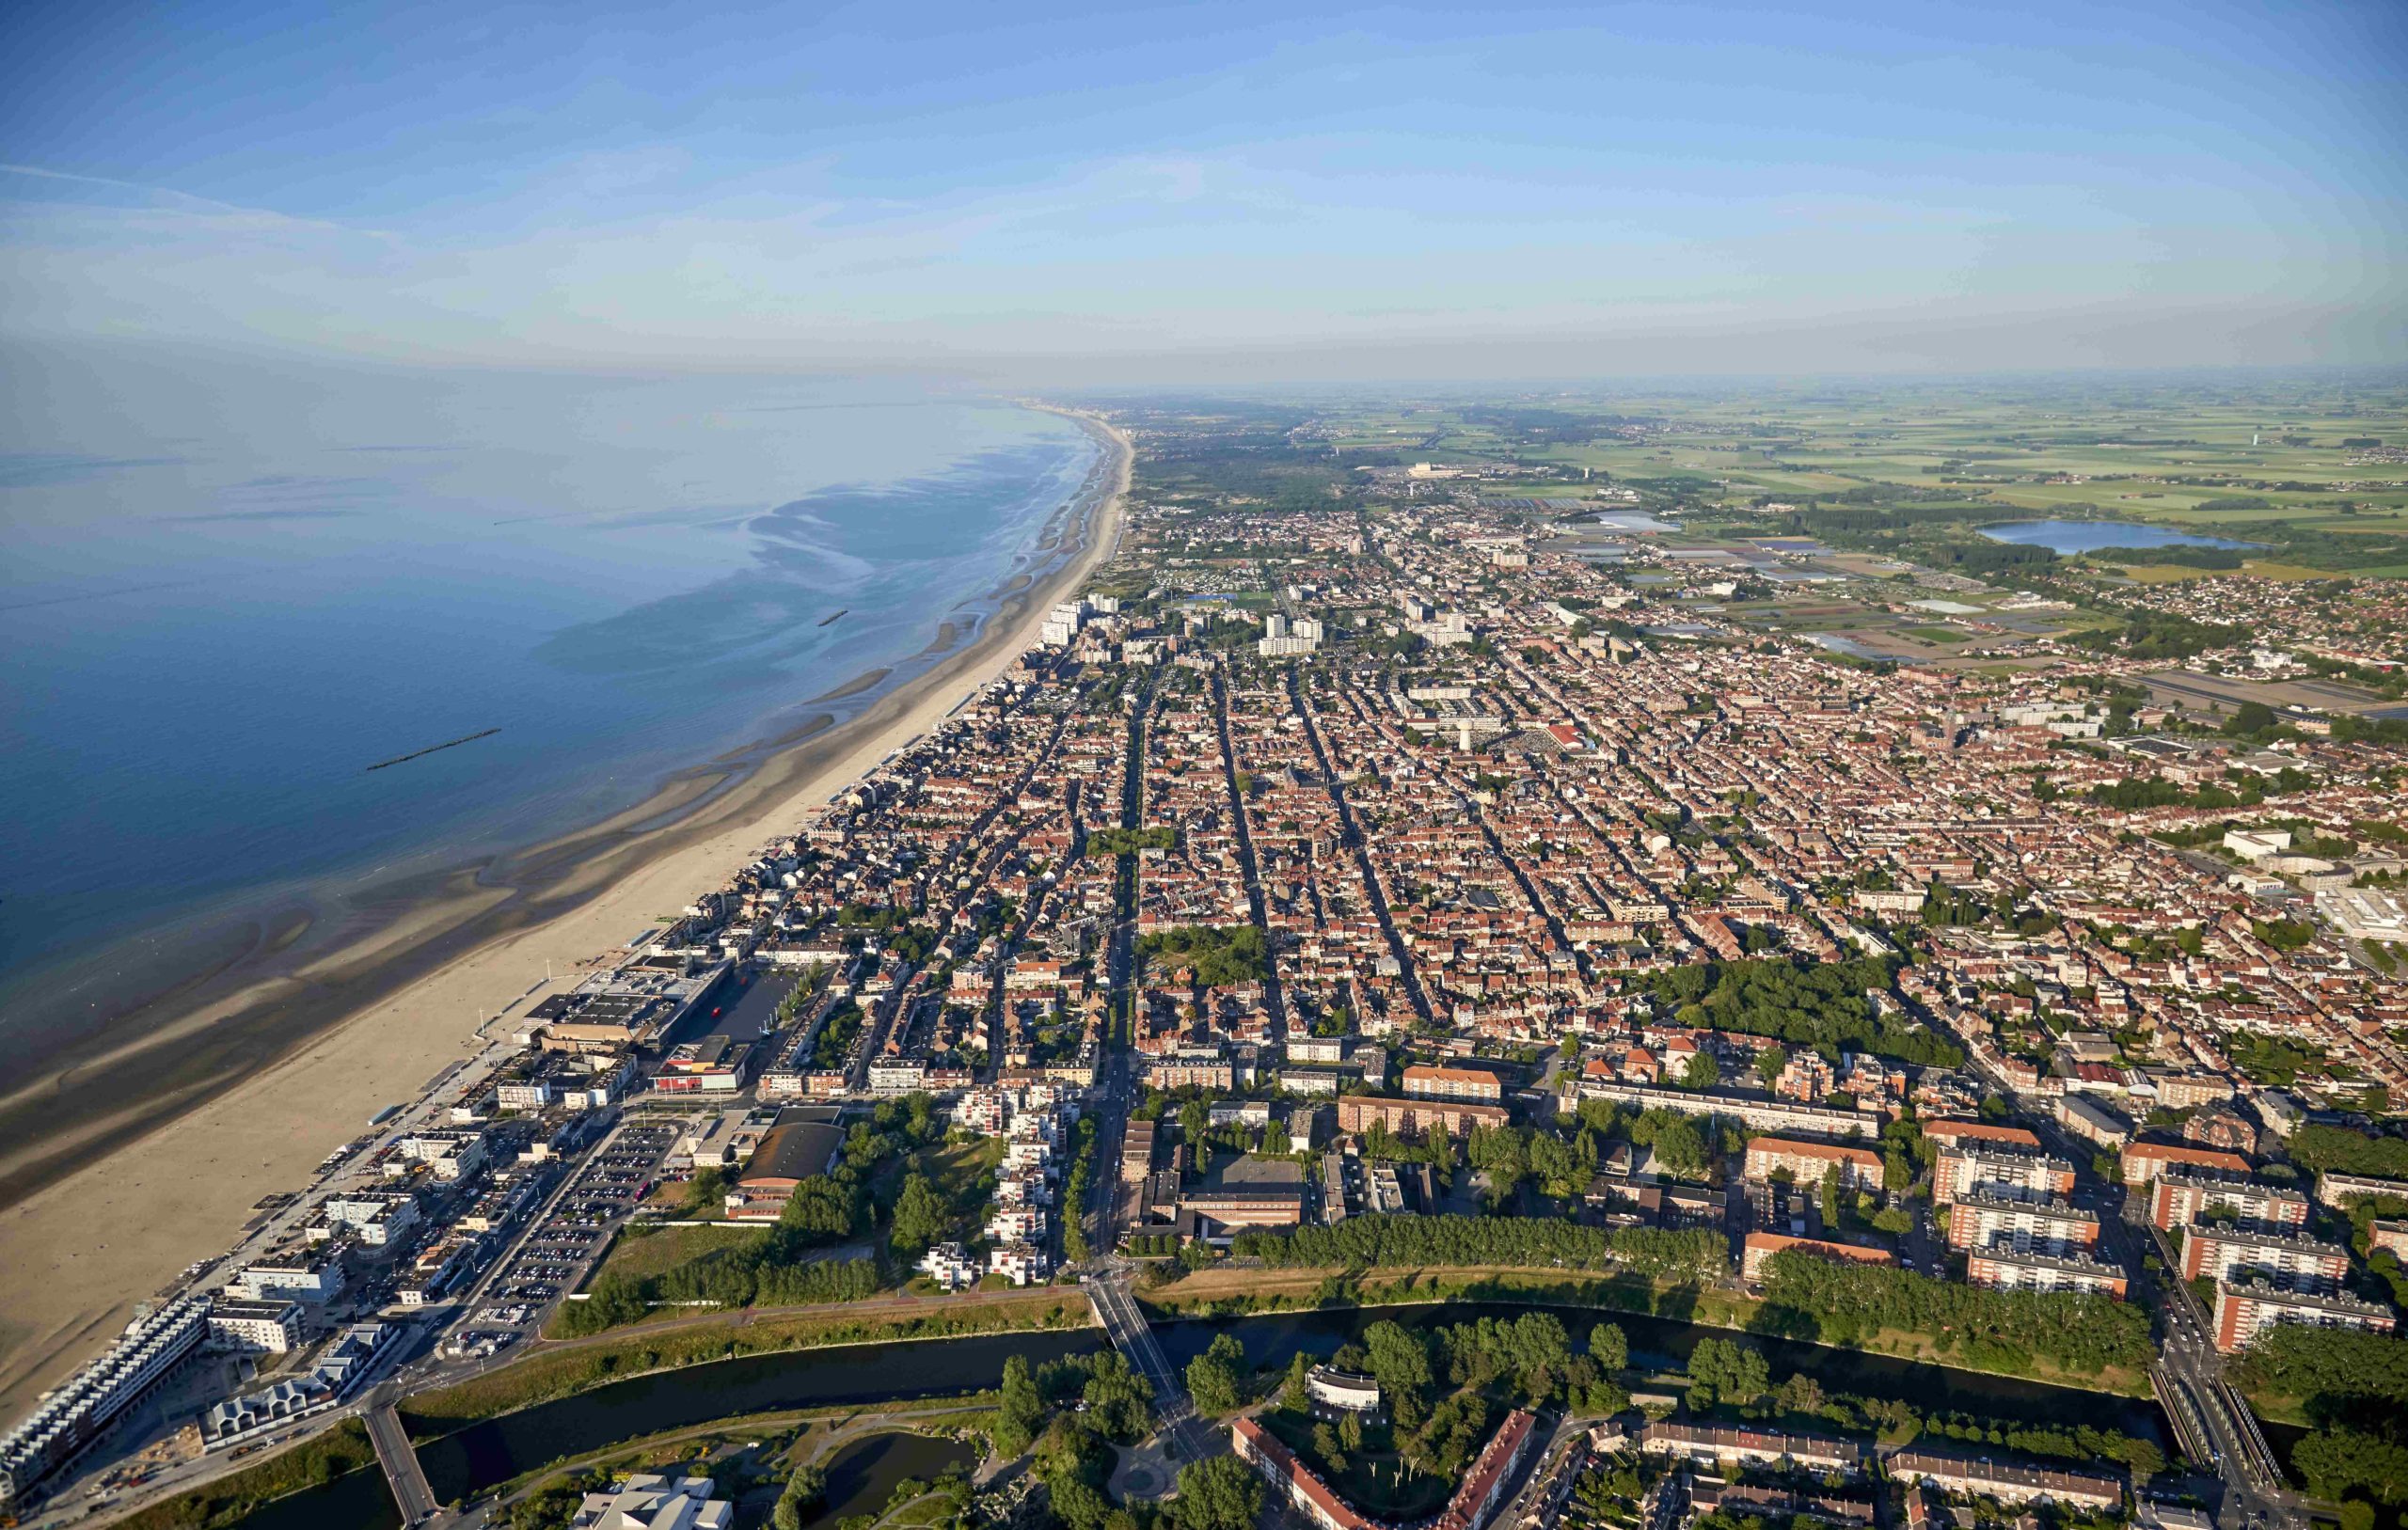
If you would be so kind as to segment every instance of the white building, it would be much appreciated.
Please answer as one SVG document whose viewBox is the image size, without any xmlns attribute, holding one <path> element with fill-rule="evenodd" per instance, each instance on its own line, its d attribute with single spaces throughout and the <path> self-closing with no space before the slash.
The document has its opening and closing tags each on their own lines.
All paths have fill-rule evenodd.
<svg viewBox="0 0 2408 1530">
<path fill-rule="evenodd" d="M 634 1474 L 611 1491 L 585 1495 L 569 1530 L 726 1530 L 733 1522 L 733 1504 L 713 1497 L 714 1482 L 707 1476 L 674 1478 L 650 1474 Z"/>
<path fill-rule="evenodd" d="M 297 1347 L 304 1328 L 301 1305 L 290 1300 L 259 1301 L 220 1300 L 212 1303 L 207 1318 L 214 1347 L 243 1352 L 283 1354 Z"/>
<path fill-rule="evenodd" d="M 956 1242 L 943 1242 L 933 1246 L 924 1254 L 917 1267 L 946 1291 L 959 1290 L 974 1284 L 979 1278 L 978 1268 L 962 1244 Z"/>
<path fill-rule="evenodd" d="M 1044 1280 L 1050 1272 L 1050 1263 L 1041 1249 L 1028 1243 L 1013 1243 L 996 1247 L 989 1253 L 989 1272 L 1002 1275 L 1014 1286 L 1022 1286 Z"/>
</svg>

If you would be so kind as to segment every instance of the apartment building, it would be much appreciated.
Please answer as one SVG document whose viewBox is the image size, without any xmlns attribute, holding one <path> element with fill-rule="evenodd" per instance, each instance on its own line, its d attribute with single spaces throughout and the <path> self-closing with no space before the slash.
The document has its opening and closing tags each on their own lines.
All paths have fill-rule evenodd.
<svg viewBox="0 0 2408 1530">
<path fill-rule="evenodd" d="M 299 1346 L 305 1326 L 301 1304 L 289 1300 L 258 1301 L 220 1299 L 211 1302 L 207 1316 L 211 1343 L 217 1349 L 241 1352 L 283 1354 Z"/>
<path fill-rule="evenodd" d="M 1972 1249 L 1968 1256 L 1967 1279 L 1970 1285 L 1995 1289 L 2102 1295 L 2120 1301 L 2126 1297 L 2129 1280 L 2120 1266 L 2101 1261 L 2083 1249 L 2043 1244 L 2020 1237 L 2011 1237 Z"/>
<path fill-rule="evenodd" d="M 1815 1137 L 1851 1138 L 1876 1136 L 1884 1119 L 1879 1113 L 1794 1103 L 1766 1096 L 1719 1090 L 1684 1090 L 1628 1083 L 1608 1079 L 1583 1077 L 1575 1088 L 1578 1096 L 1605 1099 L 1642 1111 L 1662 1109 L 1697 1116 L 1716 1116 L 1735 1120 L 1754 1130 Z"/>
<path fill-rule="evenodd" d="M 1788 1465 L 1816 1471 L 1858 1472 L 1863 1465 L 1862 1446 L 1849 1440 L 1806 1433 L 1751 1427 L 1662 1421 L 1647 1425 L 1637 1436 L 1642 1453 L 1673 1456 L 1711 1467 L 1726 1460 L 1753 1465 Z"/>
<path fill-rule="evenodd" d="M 1793 1249 L 1823 1257 L 1872 1264 L 1895 1264 L 1895 1258 L 1888 1251 L 1851 1244 L 1765 1232 L 1751 1232 L 1744 1238 L 1741 1272 L 1743 1279 L 1752 1283 L 1761 1280 L 1766 1262 L 1778 1254 Z"/>
<path fill-rule="evenodd" d="M 2018 1200 L 1983 1191 L 1959 1198 L 1949 1206 L 1946 1219 L 1947 1239 L 1952 1249 L 1968 1250 L 2020 1240 L 2034 1246 L 2059 1250 L 2095 1248 L 2100 1233 L 2097 1214 L 2061 1200 Z"/>
<path fill-rule="evenodd" d="M 345 1239 L 334 1238 L 272 1254 L 240 1270 L 229 1289 L 245 1301 L 259 1301 L 288 1299 L 323 1306 L 344 1291 L 349 1281 L 346 1259 L 351 1244 Z"/>
<path fill-rule="evenodd" d="M 1418 1065 L 1402 1069 L 1401 1085 L 1403 1094 L 1413 1098 L 1476 1102 L 1495 1105 L 1501 1102 L 1503 1092 L 1498 1076 L 1485 1070 Z"/>
<path fill-rule="evenodd" d="M 1961 1198 L 1980 1194 L 1995 1199 L 2039 1200 L 2068 1195 L 2074 1188 L 2074 1172 L 2070 1162 L 2043 1154 L 2016 1151 L 1999 1143 L 1943 1147 L 1935 1163 L 1933 1198 L 1936 1205 L 1947 1206 Z"/>
<path fill-rule="evenodd" d="M 2147 1185 L 2169 1171 L 2246 1176 L 2252 1167 L 2247 1159 L 2237 1153 L 2209 1148 L 2147 1142 L 2132 1142 L 2122 1147 L 2120 1160 L 2124 1182 L 2129 1186 Z"/>
<path fill-rule="evenodd" d="M 2211 1210 L 2227 1210 L 2243 1222 L 2269 1228 L 2304 1226 L 2307 1219 L 2308 1198 L 2297 1191 L 2248 1179 L 2168 1170 L 2156 1179 L 2152 1191 L 2150 1220 L 2159 1229 L 2168 1231 L 2189 1226 Z"/>
<path fill-rule="evenodd" d="M 32 1413 L 0 1438 L 0 1510 L 6 1510 L 103 1438 L 127 1412 L 140 1403 L 202 1345 L 209 1333 L 207 1301 L 186 1296 L 135 1318 L 104 1354 L 44 1395 Z"/>
<path fill-rule="evenodd" d="M 2349 1250 L 2303 1235 L 2196 1222 L 2185 1229 L 2181 1254 L 2183 1280 L 2194 1280 L 2205 1276 L 2222 1282 L 2242 1282 L 2256 1275 L 2285 1286 L 2302 1289 L 2332 1289 L 2348 1278 Z"/>
<path fill-rule="evenodd" d="M 1339 1130 L 1351 1133 L 1368 1132 L 1374 1121 L 1383 1123 L 1391 1133 L 1415 1139 L 1434 1128 L 1442 1128 L 1450 1136 L 1462 1140 L 1476 1127 L 1492 1128 L 1510 1124 L 1510 1112 L 1503 1107 L 1468 1102 L 1403 1099 L 1362 1095 L 1342 1096 L 1337 1103 Z"/>
<path fill-rule="evenodd" d="M 1820 1184 L 1829 1174 L 1837 1173 L 1841 1189 L 1879 1190 L 1882 1184 L 1883 1161 L 1879 1154 L 1865 1148 L 1762 1135 L 1748 1142 L 1744 1164 L 1744 1178 L 1762 1183 L 1785 1171 L 1795 1183 L 1805 1185 Z"/>
<path fill-rule="evenodd" d="M 2301 1323 L 2325 1327 L 2348 1327 L 2377 1333 L 2393 1332 L 2395 1316 L 2387 1309 L 2340 1292 L 2314 1292 L 2288 1289 L 2272 1282 L 2254 1281 L 2242 1283 L 2219 1282 L 2213 1314 L 2214 1342 L 2220 1350 L 2229 1353 L 2244 1349 L 2259 1332 L 2280 1323 Z"/>
<path fill-rule="evenodd" d="M 2120 1507 L 2124 1494 L 2122 1481 L 2107 1475 L 2059 1469 L 2047 1469 L 1913 1448 L 1892 1456 L 1886 1465 L 1893 1481 L 1926 1483 L 1953 1495 L 1994 1498 L 2004 1504 L 2047 1503 L 2094 1509 Z"/>
</svg>

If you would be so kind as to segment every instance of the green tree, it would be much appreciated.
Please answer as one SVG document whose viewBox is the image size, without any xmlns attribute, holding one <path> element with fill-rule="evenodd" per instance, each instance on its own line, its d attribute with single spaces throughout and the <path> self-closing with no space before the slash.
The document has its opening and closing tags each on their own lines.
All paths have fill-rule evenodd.
<svg viewBox="0 0 2408 1530">
<path fill-rule="evenodd" d="M 1683 1070 L 1681 1080 L 1686 1087 L 1702 1090 L 1713 1087 L 1719 1081 L 1719 1069 L 1711 1054 L 1702 1049 L 1692 1054 Z"/>
<path fill-rule="evenodd" d="M 891 1231 L 891 1244 L 899 1259 L 913 1260 L 945 1237 L 950 1220 L 943 1201 L 925 1176 L 917 1173 L 908 1175 L 894 1209 Z"/>
<path fill-rule="evenodd" d="M 1262 1507 L 1262 1487 L 1259 1475 L 1232 1456 L 1218 1456 L 1182 1467 L 1178 1477 L 1178 1493 L 1171 1513 L 1180 1530 L 1250 1530 Z"/>
<path fill-rule="evenodd" d="M 1305 1353 L 1300 1351 L 1293 1356 L 1281 1389 L 1280 1405 L 1288 1412 L 1298 1413 L 1308 1412 L 1310 1408 L 1308 1382 L 1309 1363 Z"/>
<path fill-rule="evenodd" d="M 771 1521 L 773 1530 L 798 1530 L 816 1514 L 825 1497 L 826 1476 L 822 1468 L 807 1464 L 797 1468 L 789 1477 L 772 1512 Z"/>
<path fill-rule="evenodd" d="M 1766 1049 L 1758 1054 L 1754 1065 L 1754 1071 L 1763 1087 L 1768 1091 L 1773 1089 L 1788 1062 L 1788 1054 L 1784 1049 L 1777 1045 Z"/>
<path fill-rule="evenodd" d="M 1600 1322 L 1591 1332 L 1589 1337 L 1589 1353 L 1598 1366 L 1608 1375 L 1617 1374 L 1628 1368 L 1629 1359 L 1627 1340 L 1624 1331 L 1618 1325 L 1608 1322 Z"/>
<path fill-rule="evenodd" d="M 990 1442 L 997 1457 L 1007 1460 L 1029 1449 L 1044 1422 L 1046 1410 L 1025 1358 L 1016 1355 L 1006 1358 L 1002 1378 L 1000 1400 L 990 1427 Z"/>
<path fill-rule="evenodd" d="M 1368 1355 L 1370 1372 L 1379 1383 L 1392 1417 L 1401 1427 L 1411 1428 L 1419 1424 L 1424 1411 L 1423 1391 L 1432 1380 L 1429 1352 L 1421 1336 L 1393 1322 L 1385 1320 L 1371 1324 L 1362 1337 Z"/>
<path fill-rule="evenodd" d="M 1233 1412 L 1243 1405 L 1244 1346 L 1232 1334 L 1218 1334 L 1205 1351 L 1190 1362 L 1185 1372 L 1188 1389 L 1199 1412 L 1216 1416 Z"/>
</svg>

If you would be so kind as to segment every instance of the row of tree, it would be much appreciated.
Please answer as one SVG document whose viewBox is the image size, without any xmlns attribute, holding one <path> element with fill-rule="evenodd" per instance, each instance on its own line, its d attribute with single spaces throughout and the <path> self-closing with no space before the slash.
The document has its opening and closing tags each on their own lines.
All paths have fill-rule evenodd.
<svg viewBox="0 0 2408 1530">
<path fill-rule="evenodd" d="M 1371 1215 L 1351 1218 L 1332 1227 L 1302 1227 L 1283 1232 L 1256 1231 L 1238 1235 L 1232 1252 L 1277 1267 L 1364 1269 L 1436 1266 L 1482 1266 L 1589 1270 L 1624 1269 L 1656 1277 L 1703 1280 L 1728 1271 L 1728 1245 L 1724 1236 L 1709 1229 L 1592 1228 L 1559 1220 L 1445 1216 Z"/>
<path fill-rule="evenodd" d="M 1853 1345 L 1885 1329 L 1925 1335 L 1986 1369 L 2023 1370 L 2037 1357 L 2069 1371 L 2095 1376 L 2108 1366 L 2145 1367 L 2153 1357 L 2148 1317 L 2144 1308 L 2100 1296 L 1996 1290 L 1923 1276 L 1899 1268 L 1837 1261 L 1792 1249 L 1774 1255 L 1766 1265 L 1764 1319 L 1777 1331 L 1830 1344 Z"/>
</svg>

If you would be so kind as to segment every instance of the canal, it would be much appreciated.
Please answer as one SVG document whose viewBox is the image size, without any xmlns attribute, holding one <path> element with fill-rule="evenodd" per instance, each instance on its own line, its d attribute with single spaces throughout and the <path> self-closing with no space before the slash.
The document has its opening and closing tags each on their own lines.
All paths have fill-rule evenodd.
<svg viewBox="0 0 2408 1530">
<path fill-rule="evenodd" d="M 1008 1356 L 1023 1355 L 1033 1365 L 1101 1348 L 1101 1330 L 979 1336 L 745 1356 L 629 1380 L 472 1425 L 421 1446 L 419 1453 L 438 1500 L 459 1500 L 552 1461 L 595 1454 L 627 1441 L 743 1415 L 785 1410 L 952 1396 L 995 1386 Z M 1380 1320 L 1421 1330 L 1538 1310 L 1553 1311 L 1578 1342 L 1600 1321 L 1622 1328 L 1636 1368 L 1680 1370 L 1699 1339 L 1741 1338 L 1766 1354 L 1775 1383 L 1798 1371 L 1814 1375 L 1829 1392 L 1897 1398 L 1927 1412 L 1956 1410 L 2004 1421 L 2110 1427 L 2171 1447 L 2170 1432 L 2155 1401 L 1951 1369 L 1925 1363 L 1600 1309 L 1499 1303 L 1434 1303 L 1165 1322 L 1155 1327 L 1167 1359 L 1180 1368 L 1223 1332 L 1237 1336 L 1257 1366 L 1278 1369 L 1297 1351 L 1323 1359 Z M 295 1530 L 332 1522 L 385 1530 L 398 1522 L 378 1473 L 357 1473 L 267 1506 L 242 1522 L 245 1530 Z M 942 1469 L 916 1464 L 924 1443 L 888 1443 L 877 1459 L 837 1460 L 860 1484 L 831 1483 L 830 1506 L 891 1492 L 894 1480 Z"/>
</svg>

